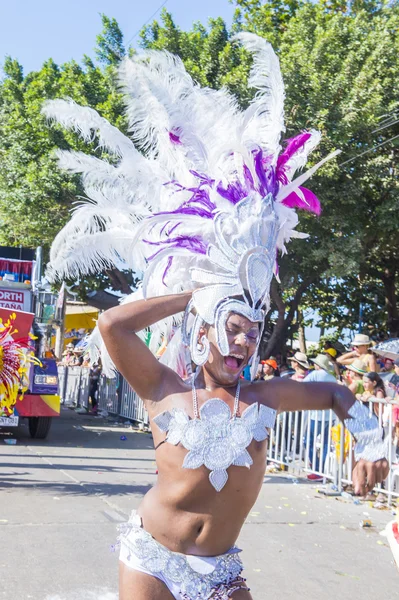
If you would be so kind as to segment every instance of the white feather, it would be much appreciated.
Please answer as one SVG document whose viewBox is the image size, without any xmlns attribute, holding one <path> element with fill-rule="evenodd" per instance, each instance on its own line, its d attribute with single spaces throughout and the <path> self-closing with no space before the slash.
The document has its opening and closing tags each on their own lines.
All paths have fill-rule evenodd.
<svg viewBox="0 0 399 600">
<path fill-rule="evenodd" d="M 50 120 L 56 121 L 65 128 L 75 130 L 87 142 L 91 142 L 98 138 L 99 146 L 118 156 L 122 156 L 128 153 L 134 153 L 140 160 L 145 160 L 136 150 L 133 143 L 117 128 L 113 126 L 104 118 L 99 115 L 97 111 L 87 106 L 80 106 L 71 100 L 67 101 L 58 99 L 45 102 L 42 109 L 43 114 Z"/>
<path fill-rule="evenodd" d="M 276 157 L 280 150 L 280 141 L 281 133 L 285 131 L 284 118 L 284 101 L 285 97 L 284 86 L 278 58 L 275 54 L 271 45 L 264 39 L 254 34 L 247 32 L 242 32 L 233 37 L 232 41 L 238 41 L 249 51 L 253 54 L 253 64 L 248 82 L 249 86 L 259 90 L 243 117 L 245 122 L 244 137 L 246 142 L 256 143 Z"/>
<path fill-rule="evenodd" d="M 276 199 L 279 203 L 285 198 L 292 192 L 294 191 L 313 175 L 323 164 L 332 159 L 336 156 L 341 153 L 341 150 L 336 150 L 330 154 L 297 178 L 287 185 L 280 188 Z"/>
</svg>

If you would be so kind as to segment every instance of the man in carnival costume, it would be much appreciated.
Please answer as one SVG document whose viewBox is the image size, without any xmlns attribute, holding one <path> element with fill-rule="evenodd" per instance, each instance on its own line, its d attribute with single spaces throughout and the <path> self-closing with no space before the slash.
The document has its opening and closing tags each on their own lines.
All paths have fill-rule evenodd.
<svg viewBox="0 0 399 600">
<path fill-rule="evenodd" d="M 120 600 L 251 599 L 236 543 L 240 530 L 260 491 L 264 477 L 268 435 L 278 411 L 333 409 L 357 439 L 355 454 L 357 462 L 353 475 L 356 492 L 363 494 L 387 476 L 386 448 L 378 423 L 344 386 L 325 383 L 299 383 L 277 378 L 255 384 L 239 379 L 244 368 L 251 362 L 253 377 L 256 372 L 262 325 L 270 303 L 269 288 L 276 266 L 276 255 L 292 237 L 307 237 L 295 231 L 298 220 L 294 207 L 320 213 L 320 204 L 312 192 L 300 186 L 320 165 L 294 179 L 294 172 L 305 165 L 308 153 L 317 145 L 320 135 L 315 131 L 304 132 L 287 142 L 283 152 L 279 144 L 284 127 L 283 111 L 284 91 L 278 60 L 268 42 L 246 32 L 236 37 L 254 56 L 249 85 L 259 90 L 249 108 L 242 112 L 229 92 L 199 88 L 188 75 L 180 59 L 166 52 L 148 51 L 124 62 L 119 75 L 126 94 L 128 123 L 135 144 L 90 108 L 59 100 L 45 104 L 44 114 L 106 149 L 108 159 L 100 160 L 80 152 L 58 152 L 62 168 L 81 174 L 89 202 L 83 202 L 53 244 L 49 272 L 54 278 L 72 277 L 119 265 L 143 272 L 143 288 L 101 316 L 94 339 L 101 350 L 105 374 L 116 367 L 144 401 L 150 417 L 159 474 L 157 483 L 147 494 L 120 537 Z M 169 345 L 159 361 L 153 356 L 166 340 Z M 150 349 L 142 340 L 148 329 L 151 333 Z M 188 371 L 193 363 L 197 366 L 190 377 Z"/>
</svg>

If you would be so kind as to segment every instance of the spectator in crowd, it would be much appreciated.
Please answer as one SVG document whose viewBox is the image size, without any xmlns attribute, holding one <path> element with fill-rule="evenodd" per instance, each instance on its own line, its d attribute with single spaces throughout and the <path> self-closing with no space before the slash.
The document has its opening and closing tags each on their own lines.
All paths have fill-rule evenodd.
<svg viewBox="0 0 399 600">
<path fill-rule="evenodd" d="M 377 372 L 368 372 L 363 376 L 364 394 L 356 394 L 357 399 L 366 403 L 372 400 L 384 400 L 386 397 L 386 392 L 383 380 L 381 378 Z M 373 412 L 378 418 L 381 414 L 385 434 L 388 434 L 389 429 L 390 415 L 392 410 L 393 438 L 395 435 L 395 422 L 398 411 L 389 403 L 385 404 L 373 402 Z M 379 492 L 375 500 L 376 503 L 385 504 L 386 500 L 386 497 L 383 492 Z M 381 483 L 381 488 L 385 490 L 384 482 Z"/>
<path fill-rule="evenodd" d="M 280 377 L 284 378 L 289 377 L 290 377 L 296 372 L 294 370 L 290 368 L 286 362 L 282 362 L 279 367 Z"/>
<path fill-rule="evenodd" d="M 71 366 L 82 366 L 84 360 L 83 355 L 83 350 L 80 348 L 74 348 L 73 355 L 73 359 L 71 363 Z"/>
<path fill-rule="evenodd" d="M 74 346 L 72 343 L 68 343 L 64 352 L 62 358 L 61 364 L 65 366 L 69 366 L 73 363 L 74 359 Z"/>
<path fill-rule="evenodd" d="M 385 399 L 386 395 L 384 383 L 378 373 L 374 372 L 367 372 L 363 377 L 363 382 L 364 392 L 361 394 L 356 394 L 357 399 L 366 402 L 371 398 L 381 399 Z"/>
<path fill-rule="evenodd" d="M 384 361 L 384 365 L 380 372 L 389 373 L 393 373 L 394 371 L 394 360 L 390 359 L 391 358 L 386 358 Z"/>
<path fill-rule="evenodd" d="M 90 370 L 89 379 L 89 396 L 91 403 L 92 411 L 96 413 L 98 408 L 98 387 L 100 379 L 102 369 L 101 358 L 99 358 L 97 362 L 93 364 Z"/>
<path fill-rule="evenodd" d="M 336 358 L 337 356 L 337 351 L 333 346 L 331 341 L 327 340 L 323 342 L 323 352 L 329 354 L 332 358 Z"/>
<path fill-rule="evenodd" d="M 56 357 L 55 353 L 53 349 L 49 347 L 47 347 L 44 353 L 44 358 L 52 359 L 56 359 Z"/>
<path fill-rule="evenodd" d="M 394 372 L 395 374 L 391 380 L 391 382 L 395 382 L 398 387 L 399 385 L 399 358 L 394 361 Z M 399 387 L 397 391 L 399 392 Z"/>
<path fill-rule="evenodd" d="M 364 391 L 360 394 L 356 394 L 357 399 L 363 402 L 368 402 L 371 400 L 384 400 L 386 396 L 386 393 L 383 381 L 379 375 L 375 372 L 369 372 L 363 376 L 363 383 Z M 373 410 L 377 417 L 379 416 L 380 405 L 377 403 L 373 403 Z"/>
<path fill-rule="evenodd" d="M 359 359 L 355 359 L 352 364 L 346 366 L 345 378 L 345 382 L 354 395 L 360 394 L 364 394 L 363 376 L 367 373 L 365 363 Z"/>
<path fill-rule="evenodd" d="M 247 365 L 244 370 L 242 376 L 242 378 L 248 381 L 251 381 L 251 366 L 249 365 Z M 256 380 L 256 377 L 255 378 Z"/>
<path fill-rule="evenodd" d="M 370 351 L 371 343 L 370 338 L 366 335 L 360 334 L 356 334 L 352 343 L 353 350 L 350 351 L 337 358 L 338 363 L 345 366 L 351 365 L 356 360 L 360 360 L 365 364 L 364 370 L 369 371 L 378 372 L 379 367 L 378 367 L 375 355 Z"/>
<path fill-rule="evenodd" d="M 295 373 L 292 377 L 293 380 L 299 381 L 303 381 L 307 374 L 310 368 L 310 365 L 307 359 L 306 354 L 298 351 L 294 355 L 293 357 L 288 359 L 291 363 Z"/>
<path fill-rule="evenodd" d="M 324 345 L 324 352 L 327 356 L 333 365 L 334 367 L 334 375 L 339 382 L 341 378 L 341 374 L 339 366 L 337 362 L 337 349 L 333 348 L 330 342 L 326 342 Z"/>
<path fill-rule="evenodd" d="M 325 411 L 310 411 L 310 417 L 309 438 L 306 433 L 305 439 L 305 443 L 309 450 L 309 459 L 311 468 L 320 473 L 323 468 L 323 464 L 327 456 L 328 450 L 328 440 L 329 418 Z M 331 382 L 336 383 L 336 378 L 334 375 L 334 366 L 327 355 L 323 354 L 318 354 L 315 359 L 310 359 L 314 365 L 314 369 L 302 380 L 305 382 Z M 314 456 L 315 441 L 320 434 L 323 441 L 323 445 L 320 452 L 320 456 Z M 312 473 L 308 475 L 308 480 L 319 481 L 324 479 L 316 473 Z"/>
<path fill-rule="evenodd" d="M 262 369 L 262 379 L 265 380 L 271 379 L 274 377 L 279 377 L 280 375 L 277 362 L 272 356 L 270 359 L 264 360 L 261 361 Z"/>
<path fill-rule="evenodd" d="M 388 385 L 394 389 L 394 394 L 392 410 L 392 422 L 394 431 L 393 432 L 394 444 L 396 448 L 396 453 L 399 446 L 399 358 L 394 361 L 394 369 L 395 373 L 391 379 Z"/>
<path fill-rule="evenodd" d="M 263 365 L 260 363 L 259 363 L 256 374 L 254 378 L 255 381 L 261 381 L 263 377 Z"/>
</svg>

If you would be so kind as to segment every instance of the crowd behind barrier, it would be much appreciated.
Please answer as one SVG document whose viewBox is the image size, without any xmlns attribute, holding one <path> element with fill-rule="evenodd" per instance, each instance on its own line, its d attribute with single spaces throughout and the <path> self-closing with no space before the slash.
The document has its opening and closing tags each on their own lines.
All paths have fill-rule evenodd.
<svg viewBox="0 0 399 600">
<path fill-rule="evenodd" d="M 323 411 L 316 435 L 310 436 L 311 420 L 309 411 L 290 413 L 282 413 L 277 416 L 275 427 L 271 433 L 268 454 L 268 460 L 295 473 L 306 472 L 318 474 L 336 487 L 337 492 L 341 492 L 345 485 L 351 484 L 351 475 L 353 467 L 353 440 L 349 432 L 341 425 L 332 411 Z M 98 389 L 98 407 L 100 411 L 136 422 L 140 428 L 147 429 L 149 424 L 148 415 L 141 400 L 121 375 L 114 379 L 108 379 L 101 374 Z M 389 446 L 390 473 L 384 484 L 377 486 L 376 491 L 387 496 L 390 505 L 393 497 L 399 497 L 399 466 L 392 414 L 392 404 L 384 400 L 369 401 L 369 408 L 378 415 L 380 425 L 384 427 Z M 61 400 L 65 406 L 89 409 L 89 367 L 59 365 L 59 381 Z M 314 445 L 311 449 L 310 442 Z"/>
</svg>

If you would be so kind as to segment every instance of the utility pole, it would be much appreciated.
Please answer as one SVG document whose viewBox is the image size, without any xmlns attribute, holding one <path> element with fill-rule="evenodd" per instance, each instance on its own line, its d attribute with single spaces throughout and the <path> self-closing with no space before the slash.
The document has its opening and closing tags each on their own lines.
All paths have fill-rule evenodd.
<svg viewBox="0 0 399 600">
<path fill-rule="evenodd" d="M 65 322 L 66 300 L 67 293 L 65 283 L 63 283 L 60 290 L 56 306 L 55 318 L 55 322 L 57 326 L 56 335 L 55 347 L 54 351 L 57 358 L 61 361 L 64 347 L 64 332 Z"/>
</svg>

